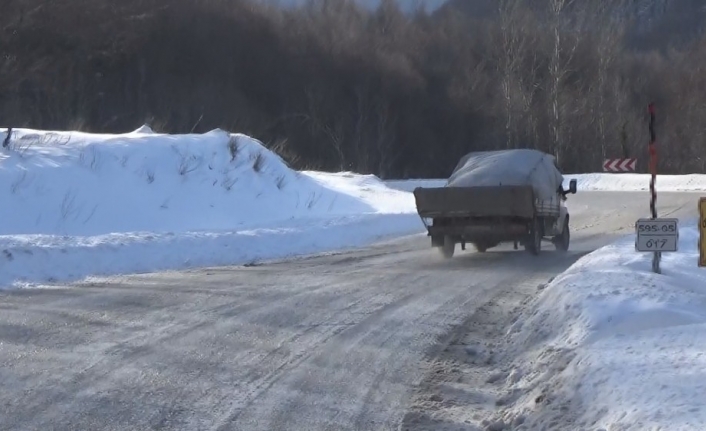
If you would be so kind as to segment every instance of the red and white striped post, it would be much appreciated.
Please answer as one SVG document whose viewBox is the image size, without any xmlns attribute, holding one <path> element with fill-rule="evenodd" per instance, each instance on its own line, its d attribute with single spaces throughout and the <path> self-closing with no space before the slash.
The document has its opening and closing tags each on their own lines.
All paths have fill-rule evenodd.
<svg viewBox="0 0 706 431">
<path fill-rule="evenodd" d="M 657 218 L 656 202 L 657 198 L 656 189 L 655 190 L 657 171 L 657 161 L 656 138 L 654 125 L 655 121 L 655 108 L 654 103 L 649 103 L 648 110 L 650 117 L 649 126 L 650 140 L 648 148 L 649 158 L 649 167 L 651 176 L 650 187 L 651 198 L 650 205 L 651 215 L 653 220 Z M 660 264 L 661 256 L 661 252 L 654 252 L 652 266 L 653 272 L 658 274 L 661 273 Z"/>
</svg>

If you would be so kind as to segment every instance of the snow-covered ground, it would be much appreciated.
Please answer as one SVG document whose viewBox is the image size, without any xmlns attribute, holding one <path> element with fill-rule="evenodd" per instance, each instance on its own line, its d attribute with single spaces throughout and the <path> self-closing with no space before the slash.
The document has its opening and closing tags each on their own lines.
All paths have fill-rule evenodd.
<svg viewBox="0 0 706 431">
<path fill-rule="evenodd" d="M 241 264 L 365 245 L 375 240 L 424 231 L 410 194 L 390 189 L 375 177 L 343 173 L 295 172 L 283 160 L 250 137 L 217 130 L 201 135 L 161 135 L 146 127 L 123 135 L 100 135 L 75 132 L 51 132 L 15 129 L 9 148 L 0 150 L 0 286 L 75 280 L 92 275 L 109 275 L 215 265 Z"/>
<path fill-rule="evenodd" d="M 577 187 L 579 191 L 649 191 L 650 175 L 646 174 L 628 174 L 592 173 L 590 174 L 564 174 L 565 180 L 565 187 L 568 188 L 569 180 L 577 179 Z M 706 174 L 693 174 L 691 175 L 658 175 L 656 184 L 657 190 L 669 192 L 680 191 L 686 192 L 695 191 L 706 191 Z M 417 187 L 442 187 L 446 184 L 446 179 L 411 179 L 407 180 L 390 180 L 385 183 L 390 187 L 398 190 L 411 192 Z"/>
<path fill-rule="evenodd" d="M 540 296 L 517 321 L 508 335 L 518 359 L 508 374 L 508 392 L 521 395 L 517 403 L 505 413 L 504 423 L 524 423 L 519 429 L 565 430 L 569 425 L 576 430 L 701 430 L 706 429 L 706 301 L 706 270 L 698 268 L 697 229 L 683 226 L 680 230 L 680 252 L 663 254 L 663 276 L 651 272 L 651 255 L 634 251 L 634 238 L 630 237 L 587 255 L 547 286 Z"/>
<path fill-rule="evenodd" d="M 650 175 L 646 174 L 615 174 L 598 173 L 594 174 L 564 175 L 567 180 L 577 178 L 578 189 L 588 191 L 644 191 L 649 190 Z M 694 174 L 690 175 L 657 175 L 656 190 L 668 192 L 681 191 L 687 192 L 694 191 L 702 191 L 706 190 L 706 175 L 702 174 Z"/>
<path fill-rule="evenodd" d="M 415 188 L 420 187 L 430 188 L 433 187 L 444 187 L 446 183 L 446 179 L 409 179 L 407 180 L 386 180 L 385 184 L 392 189 L 409 192 L 413 192 Z"/>
<path fill-rule="evenodd" d="M 344 173 L 296 172 L 252 137 L 217 130 L 203 135 L 161 135 L 144 128 L 123 135 L 99 135 L 71 132 L 15 131 L 9 148 L 0 150 L 0 288 L 80 279 L 90 276 L 248 263 L 364 245 L 380 239 L 424 231 L 409 191 L 418 186 L 443 186 L 444 180 L 379 181 L 376 177 Z M 706 430 L 706 374 L 706 270 L 697 267 L 697 231 L 691 227 L 681 227 L 679 253 L 664 254 L 662 276 L 651 273 L 650 255 L 635 252 L 633 236 L 589 254 L 545 287 L 507 334 L 511 357 L 517 357 L 507 375 L 507 390 L 519 398 L 504 410 L 504 423 L 522 424 L 516 429 L 566 429 L 565 423 L 586 430 Z M 579 190 L 645 190 L 650 182 L 647 175 L 566 175 L 579 180 Z M 659 176 L 659 191 L 706 191 L 706 176 L 692 175 L 679 177 Z"/>
<path fill-rule="evenodd" d="M 201 135 L 162 135 L 143 127 L 133 132 L 119 135 L 101 135 L 72 132 L 49 132 L 16 128 L 9 147 L 0 151 L 0 286 L 76 280 L 92 275 L 108 275 L 217 265 L 240 264 L 361 246 L 377 240 L 424 231 L 410 192 L 416 187 L 443 187 L 444 179 L 388 181 L 384 183 L 375 177 L 344 173 L 296 172 L 256 140 L 246 136 L 217 130 Z M 648 176 L 591 174 L 566 177 L 579 179 L 579 190 L 645 190 L 649 181 Z M 706 190 L 706 176 L 659 177 L 659 190 Z"/>
</svg>

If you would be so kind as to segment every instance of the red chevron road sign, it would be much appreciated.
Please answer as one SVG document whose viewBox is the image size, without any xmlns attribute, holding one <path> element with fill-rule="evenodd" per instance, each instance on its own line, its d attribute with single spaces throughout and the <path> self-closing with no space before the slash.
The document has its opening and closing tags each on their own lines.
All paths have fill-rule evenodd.
<svg viewBox="0 0 706 431">
<path fill-rule="evenodd" d="M 636 168 L 637 159 L 631 158 L 627 158 L 625 159 L 608 159 L 604 161 L 603 168 L 605 172 L 634 172 Z"/>
</svg>

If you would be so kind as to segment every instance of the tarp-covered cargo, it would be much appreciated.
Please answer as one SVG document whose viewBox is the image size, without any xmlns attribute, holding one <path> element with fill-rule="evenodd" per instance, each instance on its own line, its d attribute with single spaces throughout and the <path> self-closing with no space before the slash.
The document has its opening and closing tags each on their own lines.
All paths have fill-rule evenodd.
<svg viewBox="0 0 706 431">
<path fill-rule="evenodd" d="M 531 186 L 538 201 L 545 204 L 554 203 L 557 198 L 557 191 L 563 183 L 563 176 L 556 166 L 555 157 L 537 150 L 525 149 L 506 150 L 470 153 L 462 158 L 457 165 L 447 183 L 447 187 L 515 186 Z"/>
</svg>

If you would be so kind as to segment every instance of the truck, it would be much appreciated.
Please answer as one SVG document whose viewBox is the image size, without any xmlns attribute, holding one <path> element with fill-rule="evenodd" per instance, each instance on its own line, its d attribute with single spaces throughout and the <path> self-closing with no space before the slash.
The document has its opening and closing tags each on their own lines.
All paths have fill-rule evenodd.
<svg viewBox="0 0 706 431">
<path fill-rule="evenodd" d="M 505 242 L 512 242 L 516 250 L 520 244 L 533 255 L 539 255 L 544 242 L 551 242 L 559 252 L 568 252 L 570 241 L 570 215 L 566 206 L 567 194 L 577 194 L 577 183 L 575 179 L 570 180 L 568 191 L 563 188 L 564 178 L 558 167 L 554 156 L 534 149 L 514 149 L 509 150 L 472 152 L 461 158 L 443 187 L 416 188 L 413 192 L 415 198 L 417 211 L 425 226 L 433 248 L 438 248 L 444 258 L 452 258 L 459 243 L 464 251 L 467 244 L 473 244 L 477 251 L 482 253 Z"/>
</svg>

